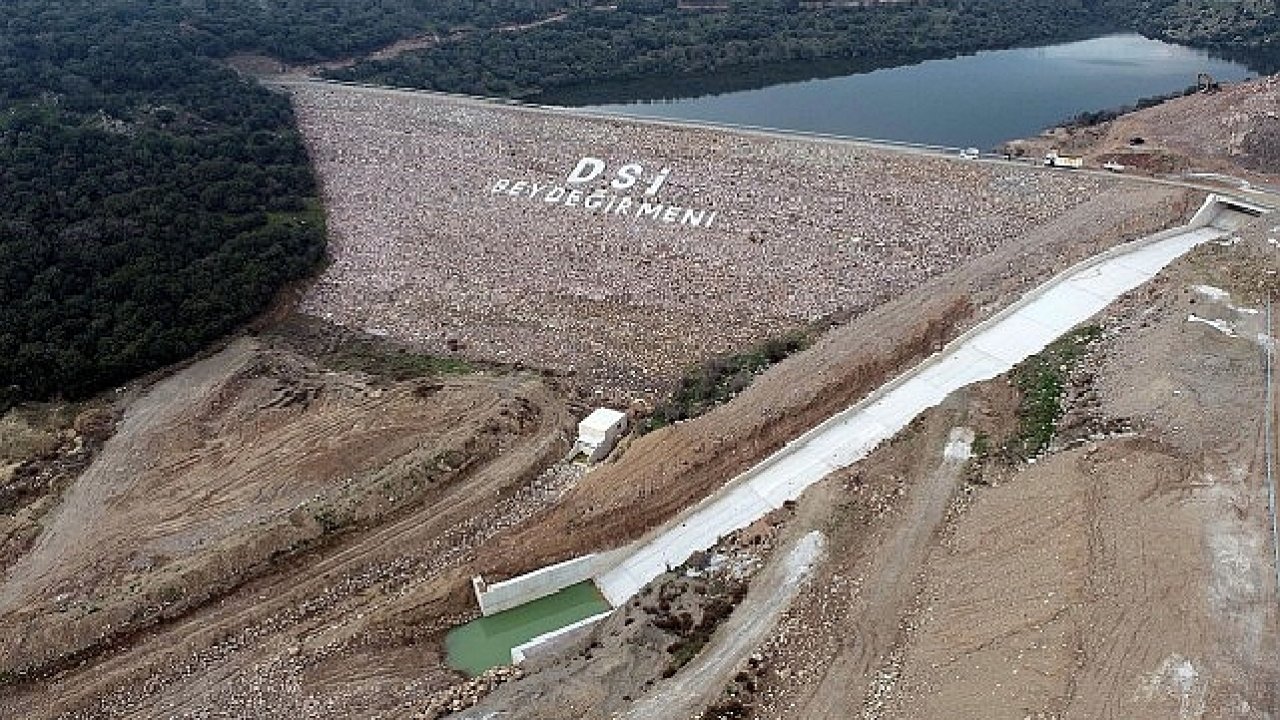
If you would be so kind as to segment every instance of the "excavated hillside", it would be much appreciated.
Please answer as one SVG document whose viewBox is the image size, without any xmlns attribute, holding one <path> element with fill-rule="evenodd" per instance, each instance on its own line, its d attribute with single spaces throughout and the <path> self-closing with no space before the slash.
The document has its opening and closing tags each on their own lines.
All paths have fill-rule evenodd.
<svg viewBox="0 0 1280 720">
<path fill-rule="evenodd" d="M 1280 75 L 1229 85 L 1217 90 L 1176 98 L 1092 127 L 1057 128 L 1038 138 L 1009 144 L 1037 157 L 1052 147 L 1068 154 L 1084 155 L 1089 164 L 1099 166 L 1111 160 L 1126 166 L 1130 171 L 1185 176 L 1203 172 L 1237 176 L 1247 181 L 1274 185 L 1280 183 Z"/>
<path fill-rule="evenodd" d="M 1076 260 L 1185 221 L 1204 194 L 1180 187 L 707 129 L 688 130 L 326 85 L 300 94 L 301 116 L 331 203 L 335 261 L 298 304 L 211 355 L 39 424 L 29 408 L 3 421 L 15 439 L 0 445 L 0 499 L 7 503 L 0 589 L 0 716 L 29 718 L 218 717 L 260 718 L 415 717 L 467 684 L 444 661 L 444 632 L 477 614 L 468 581 L 477 572 L 492 580 L 636 538 Z M 1002 616 L 947 585 L 948 551 L 979 553 L 984 536 L 1034 549 L 1035 533 L 1014 535 L 1023 501 L 999 490 L 1037 487 L 1072 514 L 1052 531 L 1110 533 L 1136 524 L 1134 505 L 1159 495 L 1161 512 L 1195 495 L 1205 474 L 1255 490 L 1257 438 L 1221 450 L 1177 444 L 1202 426 L 1160 415 L 1168 398 L 1229 403 L 1203 424 L 1237 429 L 1257 381 L 1257 346 L 1232 345 L 1259 328 L 1184 323 L 1186 307 L 1211 322 L 1256 318 L 1186 288 L 1195 283 L 1224 288 L 1236 308 L 1258 309 L 1277 238 L 1264 224 L 1239 245 L 1208 250 L 1189 274 L 1116 310 L 1116 328 L 1072 393 L 1121 386 L 1097 413 L 1101 429 L 1128 419 L 1146 435 L 1116 439 L 1090 457 L 1089 484 L 1076 482 L 1074 446 L 1030 464 L 974 468 L 973 511 L 948 515 L 943 532 L 897 533 L 914 523 L 909 507 L 946 508 L 959 467 L 942 453 L 953 426 L 974 427 L 992 440 L 1018 426 L 1019 393 L 998 382 L 960 394 L 855 468 L 720 548 L 737 572 L 728 585 L 670 577 L 573 657 L 638 671 L 624 683 L 608 672 L 567 675 L 566 664 L 510 682 L 512 709 L 542 717 L 595 717 L 628 705 L 659 685 L 683 702 L 791 718 L 802 703 L 836 718 L 858 715 L 868 679 L 887 667 L 903 667 L 902 717 L 920 712 L 938 682 L 936 648 L 895 632 L 930 620 L 912 613 L 919 597 L 981 649 Z M 689 242 L 676 227 L 625 224 L 490 193 L 494 176 L 453 164 L 492 154 L 512 176 L 557 177 L 600 146 L 597 132 L 674 170 L 671 193 L 728 209 L 714 232 Z M 757 376 L 743 392 L 705 415 L 628 439 L 616 457 L 588 472 L 562 464 L 577 419 L 606 399 L 622 404 L 675 382 L 687 363 L 810 323 L 817 314 L 835 322 L 808 348 Z M 1071 598 L 1079 647 L 1094 648 L 1086 619 L 1104 610 L 1112 577 L 1125 582 L 1124 608 L 1146 601 L 1130 560 L 1094 566 L 1080 549 L 1063 572 L 1090 579 L 1053 595 Z M 1181 551 L 1169 568 L 1192 578 L 1179 593 L 1198 593 L 1208 565 L 1190 566 L 1205 519 L 1201 505 L 1140 527 L 1149 548 L 1180 532 Z M 794 576 L 776 563 L 815 528 L 827 538 L 805 589 L 772 587 Z M 1266 591 L 1225 589 L 1223 612 L 1257 628 Z M 1161 396 L 1143 397 L 1140 376 L 1183 356 L 1195 359 Z M 1224 677 L 1229 663 L 1206 643 L 1178 651 L 1203 676 Z M 1152 482 L 1103 499 L 1131 452 Z M 979 570 L 1008 598 L 1017 570 L 987 554 Z M 777 630 L 730 612 L 735 601 L 782 615 Z M 748 653 L 714 634 L 718 622 L 751 630 Z M 802 193 L 820 181 L 850 191 L 835 205 Z M 895 580 L 877 599 L 856 594 L 874 572 Z M 869 627 L 878 640 L 872 651 L 840 645 Z M 1256 524 L 1256 495 L 1227 499 Z M 626 655 L 630 631 L 649 643 L 638 661 Z M 1112 513 L 1105 528 L 1080 524 L 1095 507 Z M 1050 669 L 1059 689 L 1075 679 L 1065 661 Z M 1262 546 L 1239 540 L 1232 556 L 1254 560 Z M 1263 708 L 1266 698 L 1248 687 L 1231 695 Z M 905 561 L 886 569 L 873 561 L 889 554 Z M 523 703 L 551 686 L 556 698 Z M 743 260 L 726 265 L 709 247 Z M 876 171 L 839 179 L 849 167 Z M 730 683 L 743 695 L 716 697 Z M 848 674 L 823 674 L 836 661 Z M 974 681 L 1007 684 L 993 673 Z"/>
</svg>

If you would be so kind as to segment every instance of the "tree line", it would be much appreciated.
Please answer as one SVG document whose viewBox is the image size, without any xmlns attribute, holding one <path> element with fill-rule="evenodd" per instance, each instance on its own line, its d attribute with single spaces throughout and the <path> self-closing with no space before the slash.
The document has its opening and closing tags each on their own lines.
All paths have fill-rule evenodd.
<svg viewBox="0 0 1280 720">
<path fill-rule="evenodd" d="M 6 24 L 0 39 L 0 410 L 22 400 L 85 396 L 191 354 L 262 310 L 282 284 L 313 269 L 323 254 L 324 221 L 315 204 L 316 186 L 287 99 L 240 78 L 200 52 L 196 36 L 184 36 L 176 19 L 136 2 L 46 3 L 23 0 L 6 5 Z"/>
<path fill-rule="evenodd" d="M 1133 29 L 1152 36 L 1211 48 L 1228 57 L 1280 64 L 1280 15 L 1273 0 L 1224 5 L 1207 0 L 928 0 L 856 8 L 807 9 L 796 0 L 730 0 L 714 11 L 690 12 L 671 0 L 304 0 L 61 0 L 9 0 L 0 30 L 0 409 L 24 399 L 87 395 L 191 354 L 262 310 L 283 284 L 312 272 L 323 256 L 324 230 L 314 177 L 286 98 L 232 72 L 222 60 L 237 53 L 266 54 L 291 63 L 360 56 L 401 38 L 433 33 L 443 40 L 427 49 L 334 72 L 334 77 L 480 94 L 544 99 L 613 87 L 617 93 L 669 92 L 671 84 L 643 91 L 637 83 L 673 78 L 681 88 L 738 87 L 814 72 L 833 74 L 987 49 L 1074 39 L 1104 30 Z M 511 28 L 560 14 L 564 19 L 516 31 Z"/>
<path fill-rule="evenodd" d="M 804 77 L 806 69 L 829 76 L 984 50 L 1072 40 L 1112 31 L 1138 31 L 1152 37 L 1206 47 L 1264 70 L 1274 69 L 1280 46 L 1280 14 L 1274 11 L 1275 0 L 1256 0 L 1256 6 L 1221 6 L 1206 0 L 1034 0 L 1012 3 L 1002 0 L 923 0 L 850 8 L 809 9 L 796 0 L 732 0 L 714 12 L 682 10 L 675 0 L 622 0 L 608 5 L 584 5 L 572 9 L 564 20 L 519 32 L 490 28 L 453 35 L 431 48 L 328 72 L 336 79 L 554 102 L 605 102 L 699 94 L 709 89 L 760 86 L 785 73 Z"/>
<path fill-rule="evenodd" d="M 881 67 L 980 50 L 1079 38 L 1109 27 L 1078 0 L 1030 0 L 1013 4 L 1002 0 L 942 0 L 934 2 L 884 4 L 865 8 L 805 9 L 792 2 L 738 2 L 723 12 L 691 12 L 677 8 L 674 2 L 619 3 L 610 9 L 586 8 L 575 11 L 563 20 L 516 33 L 497 30 L 475 31 L 424 50 L 329 73 L 336 79 L 414 86 L 451 92 L 545 99 L 606 83 L 619 83 L 656 78 L 696 83 L 700 79 L 727 74 L 753 74 L 773 68 L 821 63 L 838 72 L 841 67 Z M 621 96 L 636 90 L 633 86 L 619 86 Z"/>
<path fill-rule="evenodd" d="M 364 53 L 408 35 L 529 22 L 561 7 L 559 0 L 275 0 L 269 4 L 252 0 L 10 0 L 0 30 L 0 410 L 22 400 L 90 394 L 192 354 L 261 311 L 283 284 L 311 273 L 322 259 L 325 235 L 315 179 L 286 98 L 232 72 L 221 60 L 236 53 L 266 53 L 287 61 L 302 62 Z"/>
</svg>

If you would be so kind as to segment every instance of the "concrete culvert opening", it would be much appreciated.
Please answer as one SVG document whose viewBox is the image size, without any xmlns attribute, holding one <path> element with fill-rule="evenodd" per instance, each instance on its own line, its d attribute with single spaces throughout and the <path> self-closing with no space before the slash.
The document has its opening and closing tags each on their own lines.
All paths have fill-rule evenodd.
<svg viewBox="0 0 1280 720">
<path fill-rule="evenodd" d="M 1235 197 L 1228 197 L 1214 194 L 1210 196 L 1188 224 L 1192 227 L 1209 227 L 1228 232 L 1235 231 L 1253 219 L 1269 212 L 1269 209 Z"/>
</svg>

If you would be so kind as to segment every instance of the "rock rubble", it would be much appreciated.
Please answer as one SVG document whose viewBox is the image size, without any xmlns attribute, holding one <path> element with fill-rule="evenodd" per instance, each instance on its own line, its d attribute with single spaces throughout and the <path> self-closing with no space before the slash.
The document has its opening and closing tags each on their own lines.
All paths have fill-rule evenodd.
<svg viewBox="0 0 1280 720">
<path fill-rule="evenodd" d="M 622 400 L 664 387 L 685 368 L 710 354 L 737 351 L 819 319 L 869 307 L 988 253 L 1112 187 L 1108 178 L 872 150 L 867 147 L 528 110 L 420 94 L 314 85 L 298 87 L 294 97 L 300 123 L 323 181 L 333 262 L 303 300 L 303 311 L 357 330 L 396 337 L 432 352 L 539 366 L 578 374 L 584 386 Z M 567 186 L 570 171 L 586 155 L 608 163 L 600 179 L 581 187 L 718 213 L 714 224 L 702 228 L 603 213 L 492 190 L 500 180 L 540 187 Z M 632 190 L 612 190 L 608 181 L 623 163 L 640 163 L 645 173 Z M 657 196 L 647 199 L 642 190 L 664 168 L 671 169 Z"/>
</svg>

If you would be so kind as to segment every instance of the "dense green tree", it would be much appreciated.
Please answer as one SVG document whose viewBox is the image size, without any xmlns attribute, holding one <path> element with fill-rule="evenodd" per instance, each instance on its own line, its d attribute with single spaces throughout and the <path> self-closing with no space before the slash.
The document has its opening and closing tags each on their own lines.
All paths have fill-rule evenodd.
<svg viewBox="0 0 1280 720">
<path fill-rule="evenodd" d="M 1219 8 L 1208 0 L 983 0 L 927 0 L 915 3 L 891 3 L 865 8 L 805 9 L 790 0 L 732 0 L 722 12 L 686 11 L 665 0 L 630 0 L 602 8 L 578 8 L 562 21 L 516 33 L 487 28 L 454 35 L 425 50 L 330 72 L 335 79 L 411 86 L 474 94 L 499 94 L 539 100 L 595 102 L 756 86 L 790 77 L 839 74 L 988 49 L 1070 40 L 1104 31 L 1137 30 L 1155 37 L 1208 47 L 1266 70 L 1274 68 L 1280 37 L 1269 0 L 1258 0 L 1248 9 L 1214 10 L 1213 32 L 1186 19 L 1190 8 Z"/>
<path fill-rule="evenodd" d="M 720 11 L 683 11 L 674 0 L 277 0 L 7 0 L 0 30 L 0 409 L 20 399 L 91 393 L 192 353 L 261 310 L 281 285 L 310 271 L 321 257 L 324 233 L 312 174 L 286 99 L 231 71 L 222 60 L 237 53 L 264 54 L 292 63 L 361 56 L 401 38 L 428 35 L 439 41 L 420 51 L 335 72 L 334 77 L 484 94 L 584 100 L 671 94 L 674 79 L 682 93 L 729 89 L 800 77 L 841 73 L 985 49 L 1072 39 L 1102 30 L 1124 29 L 1205 47 L 1270 70 L 1280 66 L 1280 19 L 1275 0 L 1224 4 L 1210 0 L 924 0 L 862 8 L 805 9 L 795 0 L 728 0 Z M 564 12 L 563 20 L 516 29 Z"/>
<path fill-rule="evenodd" d="M 242 78 L 203 53 L 199 33 L 182 33 L 179 16 L 160 6 L 125 2 L 49 4 L 22 0 L 6 8 L 8 23 L 0 34 L 0 324 L 0 407 L 22 399 L 85 395 L 193 353 L 261 310 L 283 283 L 303 275 L 316 265 L 323 251 L 323 225 L 306 152 L 294 128 L 288 100 Z"/>
</svg>

